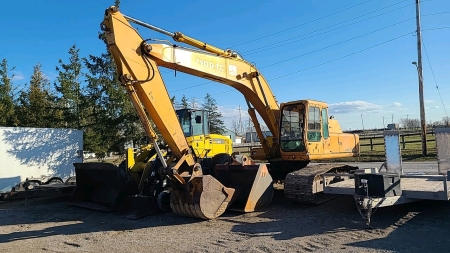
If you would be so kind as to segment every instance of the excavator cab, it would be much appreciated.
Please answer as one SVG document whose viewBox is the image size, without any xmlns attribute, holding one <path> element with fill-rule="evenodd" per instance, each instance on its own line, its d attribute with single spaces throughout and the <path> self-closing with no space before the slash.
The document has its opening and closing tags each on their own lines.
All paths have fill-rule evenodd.
<svg viewBox="0 0 450 253">
<path fill-rule="evenodd" d="M 289 102 L 281 104 L 280 140 L 281 156 L 284 160 L 309 161 L 314 160 L 358 156 L 359 152 L 358 146 L 359 138 L 353 134 L 344 133 L 336 120 L 329 116 L 328 109 L 328 105 L 324 102 L 313 100 L 301 100 L 297 101 Z"/>
</svg>

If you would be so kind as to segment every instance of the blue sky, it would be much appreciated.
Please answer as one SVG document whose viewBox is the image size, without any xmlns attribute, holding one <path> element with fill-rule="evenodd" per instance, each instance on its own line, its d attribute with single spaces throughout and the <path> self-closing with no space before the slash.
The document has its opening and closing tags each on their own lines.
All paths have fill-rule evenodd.
<svg viewBox="0 0 450 253">
<path fill-rule="evenodd" d="M 415 34 L 415 0 L 351 0 L 341 1 L 329 0 L 265 1 L 163 1 L 121 0 L 121 12 L 173 32 L 178 31 L 221 48 L 231 48 L 241 53 L 245 59 L 255 64 L 268 81 L 278 101 L 282 102 L 308 98 L 325 101 L 330 105 L 330 111 L 340 122 L 344 130 L 356 129 L 380 127 L 385 123 L 398 122 L 400 118 L 419 118 L 418 75 L 412 61 L 417 61 L 417 38 Z M 5 10 L 0 17 L 2 23 L 0 57 L 8 60 L 10 66 L 16 66 L 14 84 L 23 87 L 28 81 L 34 65 L 40 62 L 44 72 L 53 84 L 59 59 L 68 62 L 68 50 L 74 43 L 79 47 L 81 56 L 99 55 L 106 49 L 97 36 L 105 9 L 115 2 L 108 0 L 87 1 L 89 0 L 67 1 L 36 0 L 32 1 L 8 1 L 3 4 Z M 421 9 L 422 36 L 436 79 L 442 102 L 424 50 L 423 55 L 424 91 L 427 122 L 439 120 L 446 115 L 444 108 L 450 113 L 450 28 L 450 0 L 422 0 Z M 163 77 L 170 93 L 179 100 L 184 95 L 190 99 L 201 103 L 206 93 L 212 93 L 221 109 L 228 127 L 239 116 L 239 105 L 245 118 L 246 103 L 242 95 L 228 86 L 180 73 L 175 77 L 173 71 L 164 70 Z M 145 38 L 171 39 L 160 34 L 140 28 L 141 35 Z"/>
</svg>

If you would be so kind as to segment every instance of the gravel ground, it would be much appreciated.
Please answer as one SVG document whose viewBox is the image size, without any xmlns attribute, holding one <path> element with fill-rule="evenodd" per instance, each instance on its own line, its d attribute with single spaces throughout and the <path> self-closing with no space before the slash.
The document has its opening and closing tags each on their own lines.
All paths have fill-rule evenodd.
<svg viewBox="0 0 450 253">
<path fill-rule="evenodd" d="M 277 191 L 271 206 L 266 211 L 245 214 L 233 212 L 227 212 L 216 220 L 206 221 L 178 216 L 172 213 L 164 213 L 146 217 L 139 220 L 128 220 L 116 214 L 100 212 L 67 205 L 67 198 L 52 198 L 28 200 L 27 204 L 22 200 L 0 203 L 0 252 L 361 252 L 447 252 L 450 245 L 450 203 L 426 201 L 378 209 L 373 217 L 371 230 L 364 229 L 365 225 L 356 208 L 352 197 L 341 196 L 317 206 L 294 204 L 284 200 L 281 192 Z"/>
</svg>

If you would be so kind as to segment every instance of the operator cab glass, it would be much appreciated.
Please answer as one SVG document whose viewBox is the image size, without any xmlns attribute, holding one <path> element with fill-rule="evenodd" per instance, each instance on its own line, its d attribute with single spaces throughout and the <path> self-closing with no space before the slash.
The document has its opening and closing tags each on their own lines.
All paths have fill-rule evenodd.
<svg viewBox="0 0 450 253">
<path fill-rule="evenodd" d="M 180 109 L 176 111 L 177 115 L 181 125 L 183 131 L 186 137 L 209 134 L 209 128 L 208 123 L 209 121 L 207 112 L 200 110 Z"/>
<path fill-rule="evenodd" d="M 282 115 L 281 119 L 280 138 L 280 142 L 281 150 L 285 152 L 300 152 L 306 150 L 304 143 L 303 136 L 304 126 L 305 110 L 305 106 L 302 104 L 290 104 L 283 107 L 281 111 Z"/>
</svg>

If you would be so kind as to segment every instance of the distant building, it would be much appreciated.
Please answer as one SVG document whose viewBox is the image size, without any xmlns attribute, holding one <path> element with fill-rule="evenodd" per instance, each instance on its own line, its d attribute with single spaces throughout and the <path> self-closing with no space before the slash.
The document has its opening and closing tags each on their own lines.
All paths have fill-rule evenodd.
<svg viewBox="0 0 450 253">
<path fill-rule="evenodd" d="M 239 136 L 236 136 L 234 141 L 232 142 L 238 144 L 244 143 L 243 142 L 243 137 Z"/>
<path fill-rule="evenodd" d="M 399 124 L 395 123 L 391 124 L 388 124 L 387 126 L 387 130 L 398 130 L 399 128 Z"/>
<path fill-rule="evenodd" d="M 260 141 L 256 132 L 247 132 L 245 138 L 245 143 L 260 142 Z M 272 136 L 271 132 L 269 131 L 263 131 L 263 133 L 265 137 L 270 136 Z"/>
</svg>

